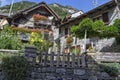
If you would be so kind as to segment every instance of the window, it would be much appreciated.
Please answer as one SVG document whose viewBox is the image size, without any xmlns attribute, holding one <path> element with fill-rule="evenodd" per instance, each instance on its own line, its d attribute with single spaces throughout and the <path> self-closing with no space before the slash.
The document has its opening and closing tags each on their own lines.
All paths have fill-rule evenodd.
<svg viewBox="0 0 120 80">
<path fill-rule="evenodd" d="M 102 14 L 103 22 L 106 24 L 108 24 L 109 20 L 108 16 L 108 12 Z"/>
</svg>

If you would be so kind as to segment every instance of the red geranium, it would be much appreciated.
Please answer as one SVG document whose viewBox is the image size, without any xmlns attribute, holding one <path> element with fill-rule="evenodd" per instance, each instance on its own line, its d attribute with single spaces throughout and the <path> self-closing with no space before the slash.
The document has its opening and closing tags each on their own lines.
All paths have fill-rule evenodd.
<svg viewBox="0 0 120 80">
<path fill-rule="evenodd" d="M 49 19 L 45 16 L 38 14 L 34 14 L 33 17 L 35 21 L 43 20 L 47 20 Z"/>
</svg>

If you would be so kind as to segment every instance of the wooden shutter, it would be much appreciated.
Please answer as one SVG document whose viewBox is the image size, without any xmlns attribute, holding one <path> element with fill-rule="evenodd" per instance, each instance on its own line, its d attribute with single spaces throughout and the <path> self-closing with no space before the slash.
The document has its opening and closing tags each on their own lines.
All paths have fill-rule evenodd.
<svg viewBox="0 0 120 80">
<path fill-rule="evenodd" d="M 110 23 L 109 22 L 108 12 L 102 14 L 103 22 L 106 24 Z"/>
<path fill-rule="evenodd" d="M 68 35 L 68 28 L 65 28 L 65 35 Z"/>
</svg>

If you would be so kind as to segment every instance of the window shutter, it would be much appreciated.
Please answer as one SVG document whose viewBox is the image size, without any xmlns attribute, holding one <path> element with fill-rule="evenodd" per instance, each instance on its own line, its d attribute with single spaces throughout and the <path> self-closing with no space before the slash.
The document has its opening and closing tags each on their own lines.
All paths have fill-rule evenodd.
<svg viewBox="0 0 120 80">
<path fill-rule="evenodd" d="M 65 35 L 68 35 L 68 28 L 65 28 Z"/>
</svg>

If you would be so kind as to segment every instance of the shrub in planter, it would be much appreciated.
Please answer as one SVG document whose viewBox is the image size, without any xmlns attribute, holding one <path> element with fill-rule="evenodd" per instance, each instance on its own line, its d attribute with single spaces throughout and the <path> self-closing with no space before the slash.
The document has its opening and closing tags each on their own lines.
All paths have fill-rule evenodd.
<svg viewBox="0 0 120 80">
<path fill-rule="evenodd" d="M 7 80 L 25 80 L 25 76 L 27 72 L 28 68 L 28 63 L 26 59 L 22 56 L 13 56 L 9 57 L 5 57 L 1 60 L 3 61 L 2 66 L 3 71 L 7 74 L 6 75 Z"/>
<path fill-rule="evenodd" d="M 73 41 L 73 37 L 71 36 L 70 36 L 66 38 L 67 45 L 71 45 Z"/>
</svg>

